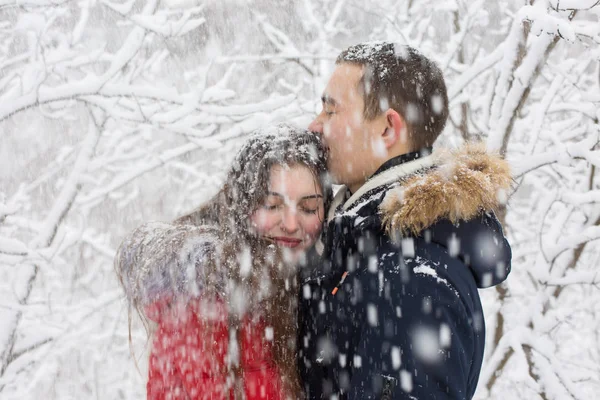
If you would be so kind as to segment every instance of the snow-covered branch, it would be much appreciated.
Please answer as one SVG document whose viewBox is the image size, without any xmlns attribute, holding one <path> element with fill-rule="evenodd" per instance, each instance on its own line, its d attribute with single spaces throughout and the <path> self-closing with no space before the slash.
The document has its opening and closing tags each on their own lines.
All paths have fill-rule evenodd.
<svg viewBox="0 0 600 400">
<path fill-rule="evenodd" d="M 480 75 L 491 68 L 502 59 L 504 52 L 504 47 L 501 45 L 496 48 L 492 53 L 483 58 L 478 59 L 471 67 L 454 80 L 452 86 L 449 87 L 448 91 L 448 95 L 450 102 L 457 97 L 464 88 Z"/>
<path fill-rule="evenodd" d="M 53 206 L 45 219 L 42 223 L 42 228 L 31 244 L 32 247 L 36 248 L 49 246 L 53 240 L 57 230 L 61 222 L 69 211 L 79 192 L 81 185 L 81 178 L 91 160 L 101 133 L 91 117 L 88 123 L 88 133 L 82 143 L 80 151 L 67 180 L 56 199 Z"/>
<path fill-rule="evenodd" d="M 520 177 L 527 173 L 543 166 L 555 163 L 563 163 L 568 165 L 575 159 L 583 159 L 596 166 L 600 166 L 600 150 L 591 150 L 598 144 L 598 135 L 591 135 L 580 142 L 567 144 L 566 146 L 549 151 L 533 155 L 526 159 L 521 158 L 510 160 L 514 177 Z"/>
<path fill-rule="evenodd" d="M 561 238 L 560 241 L 552 245 L 546 247 L 544 252 L 549 260 L 552 260 L 565 251 L 572 249 L 581 244 L 600 239 L 600 226 L 592 226 L 585 229 L 578 234 L 574 234 L 567 238 Z"/>
<path fill-rule="evenodd" d="M 581 272 L 572 273 L 560 278 L 553 278 L 548 280 L 544 283 L 549 286 L 581 285 L 600 285 L 600 273 L 596 271 L 579 271 Z"/>
</svg>

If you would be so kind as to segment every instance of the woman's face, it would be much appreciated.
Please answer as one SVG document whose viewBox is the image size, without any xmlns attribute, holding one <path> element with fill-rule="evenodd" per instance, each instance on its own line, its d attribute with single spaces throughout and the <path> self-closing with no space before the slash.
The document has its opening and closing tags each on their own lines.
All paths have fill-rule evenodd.
<svg viewBox="0 0 600 400">
<path fill-rule="evenodd" d="M 251 218 L 253 226 L 259 235 L 279 246 L 289 249 L 292 260 L 297 260 L 299 255 L 314 244 L 320 233 L 324 216 L 324 201 L 321 187 L 308 168 L 302 165 L 284 166 L 276 165 L 271 168 L 268 193 L 260 207 L 253 213 Z"/>
</svg>

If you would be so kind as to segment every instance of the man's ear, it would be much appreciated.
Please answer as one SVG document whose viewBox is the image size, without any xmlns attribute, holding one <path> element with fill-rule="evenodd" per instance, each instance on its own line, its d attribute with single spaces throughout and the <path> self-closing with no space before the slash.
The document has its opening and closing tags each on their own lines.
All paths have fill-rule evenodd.
<svg viewBox="0 0 600 400">
<path fill-rule="evenodd" d="M 387 149 L 393 147 L 396 143 L 400 142 L 404 143 L 407 139 L 406 134 L 406 126 L 404 118 L 396 111 L 390 108 L 385 113 L 386 122 L 387 126 L 385 131 L 381 137 Z"/>
</svg>

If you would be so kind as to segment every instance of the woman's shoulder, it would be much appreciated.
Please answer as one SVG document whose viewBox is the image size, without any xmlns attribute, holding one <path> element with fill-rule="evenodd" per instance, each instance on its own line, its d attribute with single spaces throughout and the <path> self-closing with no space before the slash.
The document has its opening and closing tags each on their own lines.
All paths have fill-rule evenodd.
<svg viewBox="0 0 600 400">
<path fill-rule="evenodd" d="M 148 313 L 149 318 L 160 314 L 161 310 L 180 300 L 184 302 L 200 295 L 205 291 L 219 286 L 220 282 L 217 258 L 222 248 L 218 227 L 206 225 L 202 226 L 181 225 L 160 223 L 147 223 L 137 229 L 125 239 L 118 251 L 115 263 L 116 268 L 123 285 L 128 300 L 135 306 L 144 310 L 154 310 Z"/>
</svg>

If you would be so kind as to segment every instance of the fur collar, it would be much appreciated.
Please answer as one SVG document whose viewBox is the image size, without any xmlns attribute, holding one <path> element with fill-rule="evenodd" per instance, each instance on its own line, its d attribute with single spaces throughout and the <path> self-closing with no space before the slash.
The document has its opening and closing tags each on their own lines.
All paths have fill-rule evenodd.
<svg viewBox="0 0 600 400">
<path fill-rule="evenodd" d="M 506 202 L 511 182 L 509 164 L 497 154 L 488 153 L 484 145 L 480 143 L 475 144 L 471 143 L 457 150 L 437 150 L 432 155 L 436 168 L 430 169 L 423 173 L 405 177 L 399 181 L 400 185 L 388 191 L 380 207 L 382 223 L 388 234 L 417 235 L 440 219 L 448 219 L 453 223 L 474 218 L 483 211 L 496 211 Z"/>
</svg>

